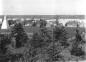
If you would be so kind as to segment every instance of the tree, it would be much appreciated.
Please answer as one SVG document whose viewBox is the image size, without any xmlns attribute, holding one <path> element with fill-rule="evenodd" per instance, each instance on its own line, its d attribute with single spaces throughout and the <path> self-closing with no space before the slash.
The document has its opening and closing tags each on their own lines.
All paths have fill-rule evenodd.
<svg viewBox="0 0 86 62">
<path fill-rule="evenodd" d="M 49 59 L 48 57 L 49 62 L 58 61 L 63 60 L 63 57 L 60 53 L 62 52 L 63 48 L 59 42 L 57 43 L 53 46 L 53 43 L 50 43 L 46 50 L 46 54 L 47 52 Z"/>
<path fill-rule="evenodd" d="M 62 49 L 64 49 L 65 46 L 69 46 L 69 44 L 67 43 L 67 32 L 66 32 L 65 27 L 59 25 L 59 23 L 57 22 L 57 25 L 56 26 L 53 25 L 53 26 L 51 27 L 51 36 L 50 37 L 51 37 L 50 40 L 51 41 L 48 46 L 49 48 L 47 48 L 47 54 L 49 55 L 49 60 L 51 60 L 51 62 L 53 61 L 59 61 L 59 60 L 63 60 L 63 56 L 60 55 L 60 53 L 61 53 Z M 43 30 L 42 31 L 43 31 Z M 50 62 L 50 61 L 49 61 Z"/>
<path fill-rule="evenodd" d="M 65 27 L 61 26 L 58 27 L 57 25 L 54 30 L 54 34 L 53 32 L 55 41 L 59 41 L 62 45 L 63 46 L 65 47 L 70 45 L 68 43 L 67 41 L 67 37 L 68 39 L 67 34 L 67 30 L 66 32 Z"/>
<path fill-rule="evenodd" d="M 45 37 L 44 35 L 36 33 L 34 33 L 31 42 L 30 42 L 32 46 L 33 46 L 34 48 L 42 48 L 43 46 L 47 44 L 47 40 L 49 40 L 49 39 L 47 39 L 47 37 Z M 45 39 L 46 38 L 46 39 Z"/>
<path fill-rule="evenodd" d="M 16 22 L 12 20 L 8 20 L 9 25 L 11 25 L 15 23 Z"/>
<path fill-rule="evenodd" d="M 14 37 L 15 37 L 16 41 L 16 47 L 18 48 L 22 46 L 27 42 L 28 38 L 27 34 L 26 33 L 23 28 L 23 27 L 21 23 L 16 23 L 11 32 L 11 36 Z"/>
<path fill-rule="evenodd" d="M 55 27 L 54 31 L 55 39 L 57 40 L 61 40 L 66 41 L 67 39 L 67 33 L 64 27 Z"/>
<path fill-rule="evenodd" d="M 86 42 L 83 40 L 79 31 L 79 26 L 77 24 L 76 33 L 75 37 L 76 37 L 74 42 L 73 43 L 71 53 L 71 55 L 80 56 L 84 56 L 85 54 L 85 53 L 82 49 L 82 47 L 79 47 L 81 43 L 82 44 Z"/>
<path fill-rule="evenodd" d="M 45 27 L 47 23 L 45 20 L 41 19 L 40 20 L 40 28 Z"/>
<path fill-rule="evenodd" d="M 33 22 L 32 26 L 34 27 L 38 24 L 36 22 Z"/>
<path fill-rule="evenodd" d="M 31 40 L 31 45 L 36 48 L 37 46 L 37 48 L 40 47 L 40 48 L 47 44 L 47 43 L 51 41 L 50 37 L 51 39 L 51 37 L 49 33 L 48 32 L 47 28 L 45 27 L 41 27 L 39 31 L 39 32 L 34 33 Z"/>
<path fill-rule="evenodd" d="M 42 47 L 42 41 L 43 43 L 41 36 L 36 33 L 35 33 L 32 38 L 31 43 L 31 45 L 35 48 Z"/>
<path fill-rule="evenodd" d="M 37 24 L 37 22 L 36 19 L 35 21 L 33 17 L 32 21 L 32 25 L 34 28 Z"/>
<path fill-rule="evenodd" d="M 0 42 L 0 50 L 1 52 L 0 53 L 6 54 L 7 52 L 7 47 L 5 47 L 11 43 L 11 40 L 8 35 L 6 37 L 6 33 L 4 36 L 4 33 L 1 37 Z"/>
<path fill-rule="evenodd" d="M 49 45 L 51 41 L 50 36 L 46 27 L 41 27 L 39 31 L 33 34 L 32 39 L 31 38 L 30 42 L 32 49 L 31 53 L 32 51 L 32 55 L 33 57 L 31 58 L 40 57 L 38 58 L 36 59 L 41 59 L 39 60 L 44 59 L 44 56 L 45 52 L 44 54 L 45 49 L 43 49 Z M 35 49 L 35 52 L 39 52 L 40 53 L 35 53 L 33 52 Z"/>
</svg>

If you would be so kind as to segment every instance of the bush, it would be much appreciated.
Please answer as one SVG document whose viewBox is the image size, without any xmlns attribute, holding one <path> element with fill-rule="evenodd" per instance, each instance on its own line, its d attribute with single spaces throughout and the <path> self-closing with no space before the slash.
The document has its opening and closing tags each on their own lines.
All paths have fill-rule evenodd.
<svg viewBox="0 0 86 62">
<path fill-rule="evenodd" d="M 83 48 L 73 48 L 71 51 L 71 55 L 80 56 L 78 57 L 83 56 L 85 55 L 85 52 L 81 49 Z"/>
</svg>

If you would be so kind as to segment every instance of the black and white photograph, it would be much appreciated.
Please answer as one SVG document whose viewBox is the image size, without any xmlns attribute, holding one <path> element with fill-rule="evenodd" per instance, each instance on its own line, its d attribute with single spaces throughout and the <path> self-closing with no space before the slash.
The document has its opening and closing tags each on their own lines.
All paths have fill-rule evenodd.
<svg viewBox="0 0 86 62">
<path fill-rule="evenodd" d="M 86 6 L 86 1 L 84 0 L 0 0 L 0 62 L 86 62 Z"/>
</svg>

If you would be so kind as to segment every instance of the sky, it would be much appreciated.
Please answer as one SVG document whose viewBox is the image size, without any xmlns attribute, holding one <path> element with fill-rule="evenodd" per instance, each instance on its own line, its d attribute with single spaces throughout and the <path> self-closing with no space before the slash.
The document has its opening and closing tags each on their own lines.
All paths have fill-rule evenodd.
<svg viewBox="0 0 86 62">
<path fill-rule="evenodd" d="M 80 14 L 78 15 L 82 14 L 80 15 L 85 14 L 86 14 L 86 6 L 85 8 L 86 4 L 86 0 L 0 0 L 0 15 L 4 14 L 5 15 L 75 15 Z"/>
<path fill-rule="evenodd" d="M 2 8 L 2 0 L 0 0 L 0 14 L 1 16 L 3 12 L 1 11 L 3 11 Z"/>
</svg>

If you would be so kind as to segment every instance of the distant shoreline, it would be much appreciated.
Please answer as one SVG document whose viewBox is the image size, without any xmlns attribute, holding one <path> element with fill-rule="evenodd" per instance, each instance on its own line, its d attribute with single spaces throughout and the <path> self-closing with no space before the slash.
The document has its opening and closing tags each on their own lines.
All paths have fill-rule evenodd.
<svg viewBox="0 0 86 62">
<path fill-rule="evenodd" d="M 7 15 L 6 14 L 7 18 L 41 18 L 54 19 L 60 19 L 58 18 L 62 19 L 60 18 L 65 19 L 85 19 L 85 15 Z M 3 18 L 5 15 L 0 15 L 0 18 Z"/>
</svg>

